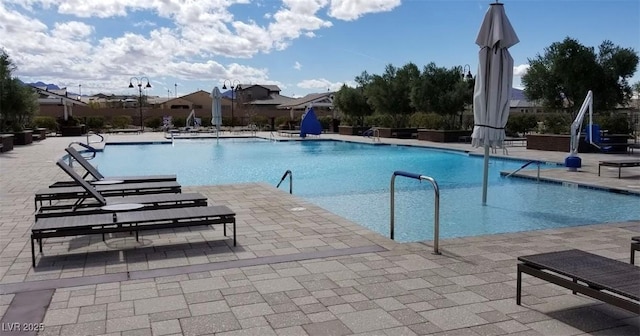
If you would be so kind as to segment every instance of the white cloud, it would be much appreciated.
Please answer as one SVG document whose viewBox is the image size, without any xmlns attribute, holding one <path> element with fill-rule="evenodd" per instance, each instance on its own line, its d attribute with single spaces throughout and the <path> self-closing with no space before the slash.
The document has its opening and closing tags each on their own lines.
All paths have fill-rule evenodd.
<svg viewBox="0 0 640 336">
<path fill-rule="evenodd" d="M 514 76 L 523 76 L 528 70 L 530 66 L 528 65 L 530 64 L 523 64 L 515 66 L 514 67 Z"/>
<path fill-rule="evenodd" d="M 304 80 L 298 83 L 296 86 L 305 89 L 320 89 L 317 91 L 325 91 L 327 90 L 332 91 L 336 91 L 340 89 L 344 84 L 351 87 L 355 87 L 356 83 L 352 81 L 342 82 L 332 82 L 323 78 L 318 79 L 312 79 Z"/>
<path fill-rule="evenodd" d="M 401 0 L 331 0 L 331 3 L 329 11 L 329 15 L 332 17 L 343 20 L 350 21 L 357 19 L 366 14 L 390 11 L 401 5 Z"/>
<path fill-rule="evenodd" d="M 137 22 L 133 24 L 134 27 L 138 27 L 142 28 L 147 27 L 154 27 L 158 25 L 154 22 L 147 20 L 142 20 L 144 21 Z"/>
<path fill-rule="evenodd" d="M 314 38 L 319 30 L 332 27 L 333 23 L 319 13 L 326 9 L 331 17 L 344 20 L 353 20 L 365 14 L 391 10 L 400 4 L 400 0 L 282 0 L 281 5 L 272 10 L 272 3 L 263 1 L 259 7 L 268 12 L 262 17 L 266 23 L 234 17 L 228 8 L 250 5 L 250 0 L 213 0 L 203 1 L 181 0 L 103 0 L 97 1 L 75 0 L 0 0 L 0 33 L 2 44 L 18 67 L 17 75 L 26 79 L 43 80 L 75 86 L 80 81 L 84 89 L 92 86 L 107 91 L 111 89 L 117 92 L 122 86 L 123 78 L 138 74 L 156 78 L 174 76 L 184 81 L 208 79 L 217 81 L 226 78 L 238 78 L 245 82 L 278 83 L 269 79 L 269 70 L 235 63 L 222 63 L 221 58 L 242 59 L 250 58 L 260 53 L 266 53 L 287 48 L 293 41 L 301 37 Z M 123 28 L 145 28 L 144 34 L 138 29 L 103 37 L 99 22 L 101 18 L 115 18 L 122 21 Z M 70 21 L 47 24 L 35 16 L 42 10 L 55 11 Z M 132 23 L 133 14 L 144 11 L 170 22 L 166 27 L 158 27 L 152 18 Z M 306 81 L 300 83 L 311 88 L 338 88 L 343 83 L 332 83 L 324 79 L 314 83 Z M 293 67 L 299 70 L 302 65 L 297 61 Z"/>
<path fill-rule="evenodd" d="M 294 64 L 293 68 L 297 70 L 301 70 L 302 66 L 297 60 Z"/>
<path fill-rule="evenodd" d="M 82 22 L 74 21 L 71 21 L 63 23 L 56 23 L 52 34 L 54 37 L 76 39 L 81 39 L 87 37 L 93 33 L 94 27 L 88 25 Z"/>
</svg>

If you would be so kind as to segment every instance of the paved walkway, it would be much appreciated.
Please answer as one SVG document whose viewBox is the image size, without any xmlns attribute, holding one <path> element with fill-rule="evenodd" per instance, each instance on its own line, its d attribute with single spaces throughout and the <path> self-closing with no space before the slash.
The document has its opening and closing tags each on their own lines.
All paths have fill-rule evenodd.
<svg viewBox="0 0 640 336">
<path fill-rule="evenodd" d="M 238 214 L 238 247 L 222 235 L 220 227 L 171 230 L 143 233 L 139 245 L 130 235 L 113 235 L 104 244 L 98 235 L 47 239 L 35 270 L 30 265 L 29 229 L 33 222 L 33 193 L 44 185 L 66 178 L 54 164 L 72 138 L 50 138 L 29 146 L 21 146 L 0 155 L 0 305 L 1 334 L 30 335 L 36 332 L 9 332 L 14 322 L 35 323 L 26 327 L 44 328 L 40 335 L 456 335 L 639 335 L 640 317 L 525 275 L 523 306 L 515 305 L 516 256 L 578 247 L 613 259 L 628 261 L 629 236 L 640 234 L 640 219 L 636 221 L 507 234 L 440 240 L 442 255 L 432 255 L 432 242 L 399 244 L 292 195 L 260 183 L 183 188 L 185 192 L 202 192 L 212 204 L 226 204 Z M 597 163 L 602 154 L 584 154 L 581 172 L 542 171 L 543 178 L 556 178 L 637 192 L 640 188 L 640 171 L 629 169 L 621 180 L 615 171 L 597 178 Z M 509 157 L 561 162 L 567 154 L 510 147 Z M 107 141 L 161 141 L 163 135 L 146 133 L 139 135 L 110 135 Z M 481 153 L 464 144 L 440 144 L 409 140 L 382 140 L 386 142 L 438 146 Z M 335 138 L 372 142 L 363 138 L 322 135 Z"/>
</svg>

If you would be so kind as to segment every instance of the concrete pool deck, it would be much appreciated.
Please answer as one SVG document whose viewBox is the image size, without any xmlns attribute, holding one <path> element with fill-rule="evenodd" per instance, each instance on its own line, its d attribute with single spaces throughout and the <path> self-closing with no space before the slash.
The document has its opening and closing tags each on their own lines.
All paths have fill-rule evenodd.
<svg viewBox="0 0 640 336">
<path fill-rule="evenodd" d="M 184 192 L 202 192 L 212 204 L 226 204 L 238 214 L 238 247 L 222 236 L 221 227 L 185 229 L 143 233 L 139 244 L 129 235 L 111 236 L 105 244 L 98 235 L 47 239 L 35 270 L 31 266 L 28 232 L 33 222 L 33 192 L 66 176 L 54 164 L 70 141 L 86 141 L 85 137 L 65 138 L 55 137 L 0 154 L 0 298 L 1 333 L 9 335 L 10 322 L 43 323 L 42 335 L 409 335 L 639 335 L 640 317 L 525 275 L 523 306 L 515 305 L 516 256 L 574 248 L 628 262 L 630 236 L 640 234 L 640 220 L 557 229 L 440 240 L 441 255 L 432 254 L 432 243 L 397 243 L 268 184 L 256 183 L 182 188 Z M 541 176 L 607 188 L 640 192 L 640 169 L 627 169 L 619 180 L 616 171 L 604 170 L 601 177 L 597 176 L 597 161 L 604 159 L 627 159 L 628 155 L 580 154 L 584 164 L 580 172 L 569 172 L 565 169 L 543 170 Z M 509 157 L 562 163 L 566 153 L 527 150 L 522 147 L 509 147 Z M 468 144 L 442 144 L 413 140 L 382 139 L 383 143 L 432 146 L 481 153 L 483 149 L 474 149 Z M 164 141 L 162 133 L 146 133 L 137 135 L 108 135 L 107 142 Z M 369 139 L 326 134 L 320 138 L 373 142 Z M 269 132 L 257 135 L 269 138 Z"/>
</svg>

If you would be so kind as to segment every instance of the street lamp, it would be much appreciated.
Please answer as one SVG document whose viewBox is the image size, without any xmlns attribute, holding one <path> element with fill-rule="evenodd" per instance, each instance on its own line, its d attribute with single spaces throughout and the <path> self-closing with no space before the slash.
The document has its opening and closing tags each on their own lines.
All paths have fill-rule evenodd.
<svg viewBox="0 0 640 336">
<path fill-rule="evenodd" d="M 147 77 L 141 77 L 139 78 L 135 77 L 131 77 L 130 80 L 129 88 L 134 88 L 133 80 L 137 81 L 137 85 L 139 90 L 139 107 L 138 105 L 139 110 L 140 124 L 141 132 L 145 131 L 144 130 L 143 120 L 142 115 L 142 82 L 146 80 L 146 83 L 145 88 L 151 88 L 150 81 Z"/>
<path fill-rule="evenodd" d="M 79 86 L 79 91 L 78 100 L 81 100 L 81 89 L 82 85 L 81 84 L 77 85 Z"/>
<path fill-rule="evenodd" d="M 463 69 L 462 76 L 463 80 L 468 80 L 466 81 L 473 79 L 473 75 L 472 75 L 470 70 L 471 68 L 469 64 L 465 64 L 463 67 Z M 465 71 L 466 70 L 468 71 Z"/>
<path fill-rule="evenodd" d="M 241 86 L 239 81 L 237 80 L 228 80 L 228 79 L 223 81 L 223 85 L 222 89 L 225 90 L 227 89 L 226 83 L 229 82 L 229 87 L 231 91 L 231 101 L 232 99 L 231 108 L 231 127 L 235 126 L 234 125 L 234 91 L 238 91 L 241 90 Z"/>
</svg>

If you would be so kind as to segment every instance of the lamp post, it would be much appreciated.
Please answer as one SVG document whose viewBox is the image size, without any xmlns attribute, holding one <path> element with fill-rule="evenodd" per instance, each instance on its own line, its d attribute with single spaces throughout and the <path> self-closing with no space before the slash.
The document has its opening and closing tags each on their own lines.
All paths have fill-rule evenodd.
<svg viewBox="0 0 640 336">
<path fill-rule="evenodd" d="M 231 101 L 232 99 L 231 106 L 231 127 L 235 126 L 234 125 L 234 92 L 242 89 L 239 81 L 237 80 L 228 80 L 228 79 L 223 81 L 223 85 L 222 89 L 225 90 L 227 89 L 226 83 L 229 82 L 229 87 L 231 91 Z"/>
<path fill-rule="evenodd" d="M 470 70 L 471 68 L 469 64 L 465 64 L 463 67 L 462 78 L 467 81 L 473 79 L 473 75 L 472 75 Z M 465 71 L 466 70 L 468 71 Z"/>
<path fill-rule="evenodd" d="M 130 80 L 129 88 L 134 88 L 133 80 L 137 81 L 137 85 L 139 90 L 139 102 L 138 106 L 139 110 L 140 124 L 141 132 L 145 131 L 144 130 L 143 120 L 142 115 L 142 84 L 146 79 L 146 83 L 145 88 L 151 88 L 150 81 L 147 77 L 131 77 Z"/>
<path fill-rule="evenodd" d="M 82 97 L 81 93 L 81 89 L 82 85 L 81 84 L 77 85 L 79 86 L 79 91 L 78 100 L 81 100 L 81 95 Z"/>
<path fill-rule="evenodd" d="M 177 99 L 177 83 L 175 83 L 174 86 L 174 94 Z"/>
</svg>

